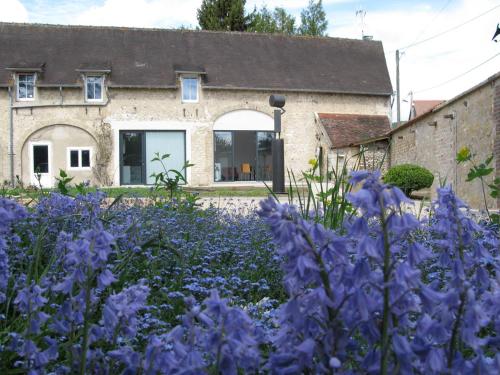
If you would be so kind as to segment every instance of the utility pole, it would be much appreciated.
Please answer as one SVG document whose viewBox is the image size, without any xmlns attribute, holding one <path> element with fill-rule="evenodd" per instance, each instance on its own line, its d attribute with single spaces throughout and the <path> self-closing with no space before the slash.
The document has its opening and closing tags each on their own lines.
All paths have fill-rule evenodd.
<svg viewBox="0 0 500 375">
<path fill-rule="evenodd" d="M 408 120 L 410 120 L 412 115 L 413 105 L 413 91 L 411 91 L 409 92 L 410 98 L 410 114 Z"/>
<path fill-rule="evenodd" d="M 396 50 L 396 87 L 397 107 L 397 126 L 399 126 L 401 118 L 400 117 L 400 81 L 399 66 L 400 54 L 399 50 Z"/>
</svg>

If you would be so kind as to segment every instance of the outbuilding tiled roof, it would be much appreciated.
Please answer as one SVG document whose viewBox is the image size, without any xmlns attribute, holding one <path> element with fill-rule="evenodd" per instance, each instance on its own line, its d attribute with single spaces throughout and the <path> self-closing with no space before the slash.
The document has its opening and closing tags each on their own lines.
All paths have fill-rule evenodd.
<svg viewBox="0 0 500 375">
<path fill-rule="evenodd" d="M 389 96 L 392 90 L 381 41 L 356 40 L 324 37 L 305 37 L 270 34 L 103 27 L 0 23 L 0 86 L 8 85 L 12 72 L 6 68 L 26 68 L 43 66 L 37 84 L 41 86 L 81 85 L 82 69 L 110 70 L 107 82 L 110 87 L 175 87 L 179 72 L 202 72 L 204 88 L 270 90 L 363 94 Z"/>
<path fill-rule="evenodd" d="M 444 102 L 444 100 L 414 100 L 412 104 L 412 107 L 409 120 L 410 120 L 430 111 L 434 108 L 440 104 Z"/>
<path fill-rule="evenodd" d="M 390 124 L 388 116 L 380 115 L 341 114 L 327 113 L 319 113 L 318 116 L 321 123 L 328 135 L 334 148 L 339 148 L 359 144 L 367 140 L 374 139 L 386 136 L 390 129 Z"/>
</svg>

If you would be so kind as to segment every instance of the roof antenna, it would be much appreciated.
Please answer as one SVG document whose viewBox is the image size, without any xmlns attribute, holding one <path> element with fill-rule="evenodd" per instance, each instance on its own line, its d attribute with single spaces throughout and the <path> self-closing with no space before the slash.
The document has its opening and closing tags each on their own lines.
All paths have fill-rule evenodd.
<svg viewBox="0 0 500 375">
<path fill-rule="evenodd" d="M 357 18 L 359 19 L 360 28 L 361 28 L 362 39 L 365 40 L 372 40 L 373 38 L 373 36 L 365 34 L 365 26 L 366 28 L 365 20 L 366 12 L 364 9 L 360 8 L 355 12 Z"/>
</svg>

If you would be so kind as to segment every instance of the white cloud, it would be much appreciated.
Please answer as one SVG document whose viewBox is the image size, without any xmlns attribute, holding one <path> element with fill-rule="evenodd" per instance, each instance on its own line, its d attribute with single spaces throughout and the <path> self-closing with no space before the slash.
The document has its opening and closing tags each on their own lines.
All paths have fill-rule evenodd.
<svg viewBox="0 0 500 375">
<path fill-rule="evenodd" d="M 196 16 L 197 10 L 201 4 L 201 0 L 105 0 L 103 4 L 91 7 L 75 17 L 67 17 L 69 23 L 76 24 L 104 25 L 119 26 L 146 27 L 177 27 L 181 25 L 190 26 L 194 27 L 198 24 Z M 266 4 L 269 9 L 279 6 L 283 7 L 296 16 L 300 15 L 300 10 L 307 6 L 309 0 L 248 0 L 246 4 L 246 9 L 250 12 L 256 6 L 259 8 Z M 351 2 L 355 0 L 324 0 L 323 3 L 326 6 L 330 4 Z"/>
<path fill-rule="evenodd" d="M 415 91 L 414 99 L 449 99 L 480 82 L 499 71 L 500 63 L 500 56 L 458 79 L 430 90 L 420 91 L 438 85 L 461 74 L 500 52 L 500 44 L 491 41 L 498 19 L 500 8 L 497 9 L 468 24 L 442 36 L 405 50 L 400 61 L 401 93 L 403 100 L 410 91 Z M 383 41 L 390 75 L 395 89 L 395 50 L 419 40 L 425 39 L 462 23 L 498 5 L 498 1 L 488 0 L 462 0 L 453 7 L 449 7 L 436 16 L 436 10 L 430 10 L 416 4 L 414 8 L 410 8 L 404 11 L 400 10 L 369 12 L 365 19 L 365 30 L 376 39 Z M 361 28 L 353 9 L 352 14 L 337 14 L 335 18 L 344 20 L 342 24 L 331 23 L 328 35 L 355 38 L 361 37 Z M 409 114 L 409 105 L 402 102 L 402 120 Z"/>
<path fill-rule="evenodd" d="M 197 24 L 196 15 L 196 10 L 199 5 L 199 0 L 106 0 L 103 5 L 94 6 L 79 15 L 70 22 L 74 24 L 102 25 L 119 26 L 144 27 L 177 27 L 181 25 L 188 26 L 194 26 Z"/>
<path fill-rule="evenodd" d="M 0 0 L 0 21 L 5 22 L 28 22 L 29 19 L 27 10 L 19 0 Z"/>
<path fill-rule="evenodd" d="M 276 7 L 281 7 L 285 8 L 290 11 L 293 10 L 300 10 L 308 6 L 309 0 L 247 0 L 246 4 L 248 9 L 253 9 L 254 5 L 259 8 L 266 4 L 268 9 L 272 9 Z M 323 0 L 322 3 L 324 7 L 328 5 L 335 4 L 355 2 L 357 0 Z"/>
</svg>

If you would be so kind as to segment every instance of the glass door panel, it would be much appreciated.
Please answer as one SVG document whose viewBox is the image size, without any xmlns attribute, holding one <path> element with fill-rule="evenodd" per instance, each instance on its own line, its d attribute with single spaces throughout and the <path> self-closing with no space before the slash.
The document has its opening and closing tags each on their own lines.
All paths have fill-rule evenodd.
<svg viewBox="0 0 500 375">
<path fill-rule="evenodd" d="M 226 132 L 216 131 L 214 134 L 215 141 L 214 142 L 214 179 L 216 182 L 227 181 L 234 181 L 233 154 L 233 143 L 232 132 Z"/>
<path fill-rule="evenodd" d="M 274 137 L 274 133 L 270 132 L 257 132 L 257 163 L 256 180 L 263 181 L 272 181 L 272 141 Z"/>
<path fill-rule="evenodd" d="M 33 169 L 34 173 L 45 174 L 49 172 L 49 160 L 48 145 L 33 145 Z"/>
<path fill-rule="evenodd" d="M 30 147 L 31 149 L 30 153 L 31 173 L 30 181 L 32 185 L 39 186 L 40 184 L 44 187 L 52 187 L 53 183 L 51 161 L 51 147 L 49 143 L 38 142 L 34 143 L 31 143 Z"/>
<path fill-rule="evenodd" d="M 144 177 L 143 146 L 143 132 L 127 132 L 121 132 L 121 184 L 128 185 L 140 185 L 144 183 Z"/>
<path fill-rule="evenodd" d="M 146 150 L 146 168 L 147 184 L 155 184 L 155 178 L 151 176 L 155 173 L 165 172 L 173 169 L 183 173 L 184 177 L 186 177 L 185 173 L 182 169 L 185 163 L 185 133 L 181 131 L 165 131 L 161 132 L 146 132 L 146 138 L 145 142 Z M 160 158 L 165 154 L 170 154 L 168 158 L 162 160 L 164 167 L 157 161 L 152 161 L 158 152 Z M 168 177 L 175 177 L 171 172 Z"/>
<path fill-rule="evenodd" d="M 235 181 L 255 181 L 256 161 L 256 132 L 252 131 L 233 131 L 234 149 L 234 157 Z"/>
</svg>

